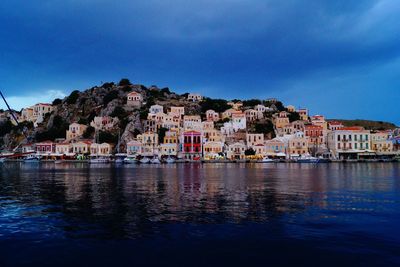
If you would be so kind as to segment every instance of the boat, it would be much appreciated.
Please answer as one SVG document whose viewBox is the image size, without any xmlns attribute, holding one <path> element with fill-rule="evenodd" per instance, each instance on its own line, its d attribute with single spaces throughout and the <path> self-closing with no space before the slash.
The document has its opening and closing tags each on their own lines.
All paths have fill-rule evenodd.
<svg viewBox="0 0 400 267">
<path fill-rule="evenodd" d="M 267 157 L 264 157 L 261 162 L 264 163 L 272 163 L 275 161 Z"/>
<path fill-rule="evenodd" d="M 167 157 L 165 160 L 165 162 L 169 164 L 174 163 L 177 161 L 175 159 L 171 157 Z"/>
<path fill-rule="evenodd" d="M 318 158 L 307 155 L 306 156 L 302 156 L 296 159 L 295 161 L 298 163 L 318 163 L 319 161 L 319 159 Z"/>
<path fill-rule="evenodd" d="M 137 163 L 137 159 L 133 157 L 127 157 L 123 159 L 123 163 L 128 164 L 133 164 Z"/>
<path fill-rule="evenodd" d="M 24 162 L 29 163 L 36 163 L 40 162 L 41 159 L 40 156 L 31 154 L 31 155 L 26 156 L 23 160 Z"/>
<path fill-rule="evenodd" d="M 115 163 L 117 164 L 121 164 L 124 163 L 124 159 L 120 158 L 116 158 L 118 159 L 115 159 Z"/>
<path fill-rule="evenodd" d="M 105 157 L 94 157 L 96 158 L 91 158 L 89 161 L 89 163 L 94 164 L 100 164 L 109 163 L 110 161 L 110 159 Z"/>
<path fill-rule="evenodd" d="M 140 163 L 145 164 L 150 163 L 150 159 L 146 157 L 143 157 L 140 161 Z"/>
<path fill-rule="evenodd" d="M 153 158 L 149 161 L 153 164 L 159 164 L 162 162 L 157 158 L 159 157 L 155 157 Z"/>
<path fill-rule="evenodd" d="M 64 160 L 55 160 L 54 162 L 55 164 L 59 164 L 64 163 Z"/>
</svg>

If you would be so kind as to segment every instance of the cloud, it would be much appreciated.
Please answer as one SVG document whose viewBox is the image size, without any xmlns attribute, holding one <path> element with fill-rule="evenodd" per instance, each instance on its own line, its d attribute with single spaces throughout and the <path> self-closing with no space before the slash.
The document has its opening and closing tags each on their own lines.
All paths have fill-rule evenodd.
<svg viewBox="0 0 400 267">
<path fill-rule="evenodd" d="M 66 95 L 63 91 L 59 90 L 48 90 L 46 91 L 35 94 L 33 94 L 18 96 L 5 96 L 8 103 L 12 109 L 16 110 L 20 110 L 23 108 L 31 106 L 37 103 L 51 103 L 54 99 L 58 98 L 63 99 Z M 5 109 L 7 108 L 4 102 L 2 100 L 0 106 L 1 109 Z"/>
<path fill-rule="evenodd" d="M 196 0 L 146 1 L 124 0 L 117 1 L 103 0 L 62 0 L 44 1 L 43 5 L 38 5 L 33 1 L 0 1 L 0 20 L 2 36 L 5 41 L 0 42 L 0 76 L 2 89 L 9 95 L 30 95 L 30 90 L 44 88 L 64 88 L 65 92 L 88 88 L 103 81 L 118 80 L 122 77 L 129 77 L 131 81 L 148 85 L 155 84 L 168 87 L 179 92 L 196 91 L 212 97 L 237 97 L 246 98 L 262 96 L 287 98 L 294 104 L 309 105 L 318 113 L 329 112 L 332 116 L 343 117 L 364 115 L 392 119 L 396 111 L 385 101 L 377 101 L 370 95 L 377 91 L 383 95 L 391 95 L 398 87 L 397 80 L 388 75 L 399 66 L 390 63 L 400 56 L 400 25 L 397 21 L 400 8 L 397 0 L 361 0 L 357 1 L 339 0 L 280 1 L 266 0 Z M 353 94 L 343 92 L 362 92 L 366 90 L 369 97 L 363 99 Z M 337 98 L 339 90 L 343 95 L 351 95 L 355 100 Z M 379 111 L 371 112 L 371 106 Z"/>
</svg>

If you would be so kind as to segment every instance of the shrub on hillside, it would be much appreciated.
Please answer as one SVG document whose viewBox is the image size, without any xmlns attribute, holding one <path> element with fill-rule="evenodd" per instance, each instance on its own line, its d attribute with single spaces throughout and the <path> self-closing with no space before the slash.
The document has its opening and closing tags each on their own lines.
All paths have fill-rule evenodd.
<svg viewBox="0 0 400 267">
<path fill-rule="evenodd" d="M 68 97 L 66 101 L 68 105 L 69 104 L 75 104 L 77 100 L 79 97 L 79 92 L 78 90 L 74 90 Z"/>
<path fill-rule="evenodd" d="M 232 106 L 228 105 L 226 100 L 222 99 L 218 99 L 204 98 L 202 102 L 200 103 L 201 107 L 201 112 L 205 113 L 206 111 L 211 109 L 217 112 L 223 112 L 231 107 Z"/>
<path fill-rule="evenodd" d="M 62 103 L 62 100 L 58 98 L 57 98 L 53 100 L 52 105 L 54 106 L 58 105 Z"/>
<path fill-rule="evenodd" d="M 131 85 L 131 84 L 130 80 L 126 78 L 122 78 L 119 83 L 118 85 L 120 86 L 124 86 Z"/>
<path fill-rule="evenodd" d="M 118 91 L 112 90 L 114 91 L 111 91 L 104 96 L 103 101 L 103 105 L 105 106 L 113 100 L 118 98 Z"/>
</svg>

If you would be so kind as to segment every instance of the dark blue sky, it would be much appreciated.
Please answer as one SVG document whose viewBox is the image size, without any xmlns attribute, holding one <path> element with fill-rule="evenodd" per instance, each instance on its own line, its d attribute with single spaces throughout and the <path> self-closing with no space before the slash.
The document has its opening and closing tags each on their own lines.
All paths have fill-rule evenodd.
<svg viewBox="0 0 400 267">
<path fill-rule="evenodd" d="M 149 0 L 143 1 L 121 0 L 117 1 L 97 0 L 46 0 L 36 1 L 14 0 L 1 0 L 0 5 L 0 87 L 16 108 L 39 101 L 47 101 L 76 89 L 82 90 L 105 81 L 116 81 L 127 76 L 132 82 L 150 85 L 167 86 L 179 93 L 194 91 L 212 97 L 235 98 L 261 98 L 276 97 L 281 99 L 287 104 L 310 108 L 312 114 L 324 114 L 330 118 L 363 118 L 392 121 L 399 124 L 400 82 L 400 25 L 398 17 L 400 4 L 397 0 L 318 1 L 220 0 L 186 1 Z"/>
</svg>

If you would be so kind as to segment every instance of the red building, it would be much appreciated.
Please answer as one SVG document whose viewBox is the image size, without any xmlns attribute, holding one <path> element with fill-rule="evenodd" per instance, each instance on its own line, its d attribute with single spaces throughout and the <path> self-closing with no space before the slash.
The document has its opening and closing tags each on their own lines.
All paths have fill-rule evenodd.
<svg viewBox="0 0 400 267">
<path fill-rule="evenodd" d="M 56 144 L 54 142 L 50 141 L 42 141 L 44 142 L 36 143 L 36 152 L 39 154 L 45 154 L 54 153 L 55 151 Z"/>
<path fill-rule="evenodd" d="M 319 146 L 323 144 L 324 144 L 324 139 L 323 128 L 322 126 L 312 125 L 305 125 L 305 135 L 309 143 L 309 146 L 315 145 Z"/>
<path fill-rule="evenodd" d="M 195 131 L 187 131 L 183 133 L 183 150 L 182 152 L 185 159 L 200 160 L 200 159 L 202 155 L 202 143 L 201 132 Z"/>
</svg>

